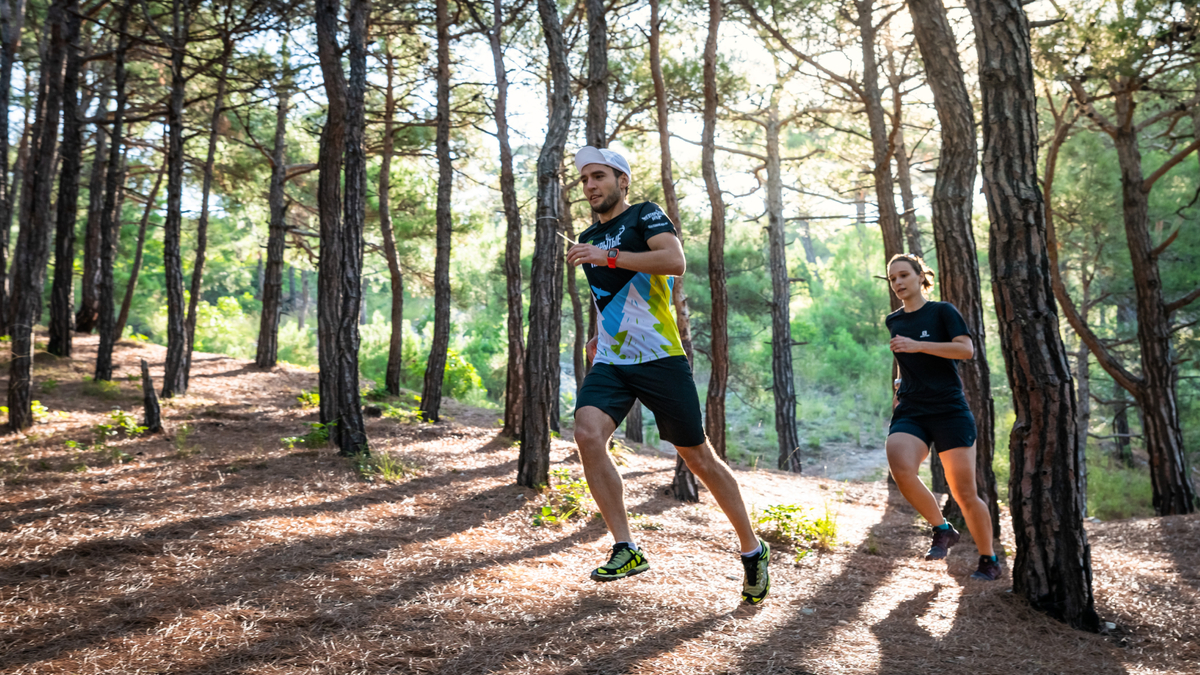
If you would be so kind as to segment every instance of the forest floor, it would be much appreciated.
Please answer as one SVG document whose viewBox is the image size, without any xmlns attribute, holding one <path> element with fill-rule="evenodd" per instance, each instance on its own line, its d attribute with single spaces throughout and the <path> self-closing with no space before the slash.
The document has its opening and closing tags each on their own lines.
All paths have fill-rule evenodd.
<svg viewBox="0 0 1200 675">
<path fill-rule="evenodd" d="M 1002 582 L 970 581 L 977 554 L 967 535 L 945 563 L 921 560 L 927 537 L 914 511 L 889 495 L 883 481 L 852 483 L 760 470 L 736 470 L 746 498 L 752 505 L 800 504 L 836 514 L 837 545 L 795 560 L 795 551 L 779 545 L 772 559 L 773 590 L 767 602 L 755 609 L 738 603 L 742 572 L 731 529 L 707 492 L 699 505 L 684 505 L 665 495 L 674 461 L 650 449 L 626 455 L 627 504 L 653 569 L 632 579 L 601 585 L 587 579 L 611 545 L 601 520 L 588 516 L 553 527 L 532 526 L 544 496 L 515 486 L 516 450 L 497 436 L 496 412 L 446 404 L 446 421 L 431 426 L 378 418 L 367 421 L 374 453 L 389 453 L 414 471 L 398 482 L 367 481 L 332 449 L 289 448 L 279 439 L 302 434 L 317 413 L 300 407 L 295 396 L 315 387 L 315 373 L 287 366 L 261 372 L 250 362 L 198 353 L 188 395 L 164 404 L 167 433 L 112 441 L 105 450 L 92 450 L 93 430 L 117 406 L 141 416 L 137 358 L 146 358 L 160 378 L 164 349 L 126 341 L 118 346 L 116 388 L 89 383 L 96 341 L 77 338 L 75 359 L 35 355 L 35 397 L 51 411 L 28 435 L 0 438 L 0 673 L 750 673 L 754 674 L 915 673 L 1196 673 L 1200 668 L 1200 516 L 1089 523 L 1097 611 L 1112 627 L 1105 636 L 1075 631 L 1034 611 L 1012 593 L 1007 561 Z M 568 441 L 555 440 L 551 466 L 582 476 Z M 1005 517 L 1005 549 L 1013 549 Z"/>
</svg>

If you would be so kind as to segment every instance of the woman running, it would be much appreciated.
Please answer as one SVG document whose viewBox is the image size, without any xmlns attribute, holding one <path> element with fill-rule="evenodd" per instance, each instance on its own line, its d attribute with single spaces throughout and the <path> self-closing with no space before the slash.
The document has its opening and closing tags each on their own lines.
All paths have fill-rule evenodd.
<svg viewBox="0 0 1200 675">
<path fill-rule="evenodd" d="M 890 343 L 901 372 L 886 448 L 891 473 L 904 497 L 933 526 L 932 543 L 925 560 L 943 560 L 961 535 L 943 518 L 936 498 L 918 477 L 918 469 L 932 447 L 942 462 L 952 496 L 960 507 L 980 554 L 979 568 L 970 578 L 995 581 L 1002 573 L 993 549 L 993 533 L 988 506 L 978 497 L 975 480 L 975 457 L 976 423 L 964 395 L 955 360 L 971 359 L 974 353 L 971 335 L 959 311 L 950 303 L 927 300 L 925 293 L 932 285 L 933 273 L 919 256 L 898 253 L 888 263 L 888 278 L 891 289 L 904 305 L 885 318 L 891 337 Z"/>
</svg>

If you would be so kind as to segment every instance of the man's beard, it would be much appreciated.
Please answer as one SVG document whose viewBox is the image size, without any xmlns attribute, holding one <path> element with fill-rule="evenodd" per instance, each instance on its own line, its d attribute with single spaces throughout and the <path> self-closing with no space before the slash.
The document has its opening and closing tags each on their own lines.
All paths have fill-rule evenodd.
<svg viewBox="0 0 1200 675">
<path fill-rule="evenodd" d="M 607 213 L 615 207 L 620 200 L 621 194 L 619 190 L 608 194 L 599 206 L 593 206 L 592 209 L 594 213 L 601 214 Z"/>
</svg>

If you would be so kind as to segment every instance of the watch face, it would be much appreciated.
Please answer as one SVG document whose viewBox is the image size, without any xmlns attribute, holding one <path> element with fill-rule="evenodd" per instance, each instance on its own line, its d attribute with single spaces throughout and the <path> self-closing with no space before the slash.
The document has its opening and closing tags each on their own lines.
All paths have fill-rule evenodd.
<svg viewBox="0 0 1200 675">
<path fill-rule="evenodd" d="M 619 252 L 615 249 L 607 251 L 607 257 L 610 258 L 616 258 Z"/>
</svg>

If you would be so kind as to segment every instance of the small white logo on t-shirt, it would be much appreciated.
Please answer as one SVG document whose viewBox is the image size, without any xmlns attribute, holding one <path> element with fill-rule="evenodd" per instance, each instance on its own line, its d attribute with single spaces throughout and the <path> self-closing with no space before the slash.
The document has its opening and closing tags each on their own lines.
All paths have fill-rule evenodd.
<svg viewBox="0 0 1200 675">
<path fill-rule="evenodd" d="M 922 331 L 919 337 L 921 338 L 925 338 L 930 337 L 927 331 L 928 330 L 922 330 Z"/>
</svg>

